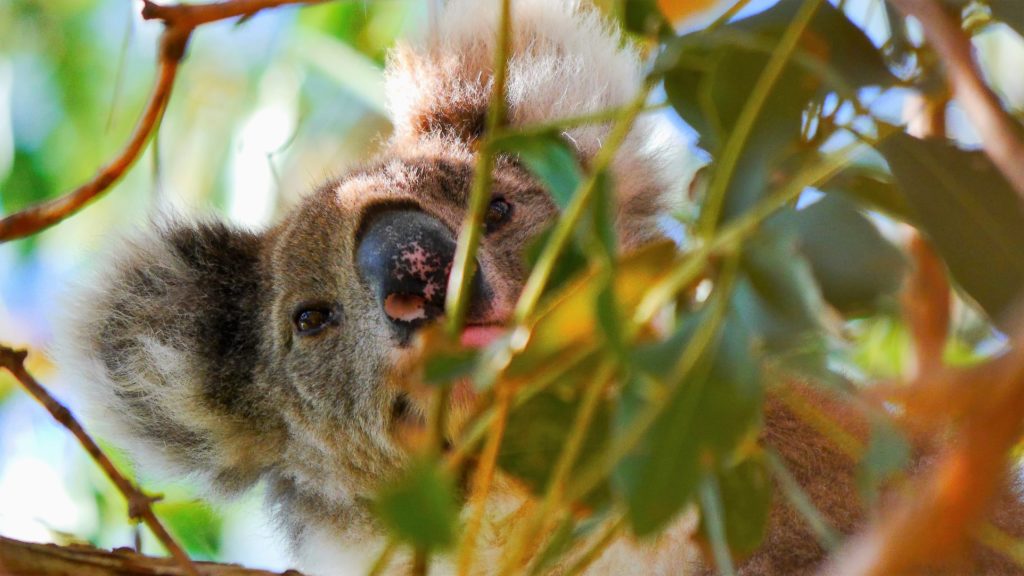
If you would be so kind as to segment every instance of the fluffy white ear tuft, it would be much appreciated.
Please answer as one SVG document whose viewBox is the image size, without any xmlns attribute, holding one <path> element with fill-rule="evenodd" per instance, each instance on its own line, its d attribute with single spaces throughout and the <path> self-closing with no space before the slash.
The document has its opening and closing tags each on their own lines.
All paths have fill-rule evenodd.
<svg viewBox="0 0 1024 576">
<path fill-rule="evenodd" d="M 526 125 L 593 113 L 630 103 L 640 90 L 643 77 L 641 58 L 635 47 L 593 7 L 576 0 L 512 0 L 512 35 L 506 96 L 512 125 Z M 422 46 L 401 45 L 392 52 L 386 73 L 386 91 L 395 127 L 394 145 L 430 137 L 470 143 L 482 133 L 492 82 L 492 71 L 500 8 L 500 0 L 449 0 L 431 39 Z M 622 215 L 646 216 L 671 208 L 668 197 L 683 198 L 687 149 L 675 130 L 650 115 L 639 119 L 614 162 Z M 584 159 L 594 156 L 608 132 L 609 125 L 592 125 L 568 129 L 563 133 Z M 627 246 L 647 238 L 622 238 Z"/>
</svg>

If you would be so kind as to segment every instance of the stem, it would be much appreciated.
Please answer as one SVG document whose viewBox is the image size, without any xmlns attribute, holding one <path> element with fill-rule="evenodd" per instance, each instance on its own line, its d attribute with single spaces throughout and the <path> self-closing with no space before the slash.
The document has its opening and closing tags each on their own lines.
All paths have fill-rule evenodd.
<svg viewBox="0 0 1024 576">
<path fill-rule="evenodd" d="M 473 489 L 469 502 L 474 508 L 466 528 L 458 559 L 458 575 L 467 576 L 471 571 L 476 543 L 486 508 L 487 500 L 493 481 L 498 453 L 504 434 L 511 402 L 511 395 L 508 386 L 500 385 L 497 392 L 497 410 L 491 424 L 488 439 L 474 477 Z"/>
<path fill-rule="evenodd" d="M 604 531 L 597 539 L 592 546 L 583 553 L 574 564 L 567 569 L 565 573 L 570 576 L 581 574 L 588 569 L 591 564 L 598 559 L 601 555 L 614 540 L 618 534 L 625 526 L 625 516 L 620 516 L 606 527 Z"/>
<path fill-rule="evenodd" d="M 699 493 L 705 520 L 708 528 L 714 559 L 720 574 L 727 576 L 735 576 L 735 570 L 730 553 L 726 536 L 722 505 L 721 495 L 717 481 L 712 473 L 706 473 L 700 483 Z"/>
<path fill-rule="evenodd" d="M 816 11 L 821 0 L 805 0 L 794 19 L 787 28 L 756 84 L 723 148 L 721 161 L 712 178 L 704 211 L 701 216 L 699 229 L 704 237 L 710 236 L 718 223 L 725 197 L 741 155 L 748 139 L 771 91 L 796 47 L 800 38 Z"/>
<path fill-rule="evenodd" d="M 840 542 L 840 536 L 824 517 L 791 473 L 782 460 L 773 450 L 766 450 L 766 461 L 782 492 L 793 507 L 803 516 L 811 530 L 825 549 L 830 551 L 836 549 Z"/>
<path fill-rule="evenodd" d="M 572 427 L 559 458 L 554 467 L 545 496 L 541 504 L 506 551 L 505 564 L 501 574 L 511 574 L 522 560 L 533 541 L 548 528 L 555 511 L 563 505 L 566 488 L 566 483 L 581 450 L 592 420 L 598 408 L 604 390 L 615 368 L 615 363 L 611 360 L 604 360 L 584 392 L 581 404 Z"/>
<path fill-rule="evenodd" d="M 483 218 L 487 207 L 495 162 L 495 151 L 491 144 L 498 128 L 505 123 L 506 109 L 505 98 L 509 42 L 511 35 L 510 0 L 502 0 L 499 28 L 499 36 L 495 52 L 495 68 L 491 98 L 486 120 L 485 137 L 480 147 L 478 160 L 470 195 L 467 214 L 460 233 L 451 273 L 449 277 L 446 301 L 447 320 L 446 329 L 449 335 L 454 337 L 460 330 L 464 321 L 469 301 L 469 285 L 476 270 L 476 256 L 483 228 Z"/>
<path fill-rule="evenodd" d="M 152 502 L 157 499 L 147 495 L 121 473 L 68 409 L 54 398 L 23 366 L 27 353 L 23 350 L 17 351 L 0 345 L 0 367 L 10 372 L 21 384 L 51 415 L 56 421 L 73 434 L 89 455 L 96 462 L 125 498 L 128 504 L 129 514 L 132 518 L 140 518 L 150 529 L 186 573 L 193 576 L 198 576 L 198 571 L 186 553 L 165 528 L 152 510 Z"/>
</svg>

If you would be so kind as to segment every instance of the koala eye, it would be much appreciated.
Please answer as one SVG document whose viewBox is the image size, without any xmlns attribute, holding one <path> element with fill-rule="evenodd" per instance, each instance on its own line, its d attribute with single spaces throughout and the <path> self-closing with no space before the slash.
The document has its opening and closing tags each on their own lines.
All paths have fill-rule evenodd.
<svg viewBox="0 0 1024 576">
<path fill-rule="evenodd" d="M 495 231 L 505 224 L 511 219 L 513 208 L 509 202 L 502 198 L 496 198 L 491 200 L 484 218 L 485 230 L 488 233 Z"/>
<path fill-rule="evenodd" d="M 296 332 L 301 336 L 312 336 L 318 334 L 328 327 L 338 323 L 338 315 L 336 306 L 324 303 L 301 304 L 293 315 L 293 322 Z"/>
</svg>

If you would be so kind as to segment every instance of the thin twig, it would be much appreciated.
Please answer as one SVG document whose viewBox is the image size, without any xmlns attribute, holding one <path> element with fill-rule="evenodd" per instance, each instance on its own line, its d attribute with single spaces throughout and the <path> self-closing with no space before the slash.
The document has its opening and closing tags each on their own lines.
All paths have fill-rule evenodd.
<svg viewBox="0 0 1024 576">
<path fill-rule="evenodd" d="M 724 145 L 718 166 L 713 173 L 708 192 L 700 218 L 699 229 L 703 236 L 710 237 L 718 225 L 726 194 L 743 151 L 768 98 L 795 50 L 802 35 L 820 5 L 821 0 L 805 0 L 771 55 L 756 83 Z"/>
<path fill-rule="evenodd" d="M 479 531 L 482 525 L 488 498 L 493 482 L 498 454 L 506 427 L 508 414 L 511 403 L 511 391 L 508 385 L 499 384 L 496 403 L 497 405 L 495 417 L 490 426 L 488 438 L 479 463 L 474 473 L 473 486 L 468 505 L 473 507 L 459 551 L 458 564 L 458 575 L 467 576 L 471 570 Z"/>
<path fill-rule="evenodd" d="M 180 61 L 162 57 L 156 81 L 147 104 L 126 145 L 116 157 L 99 171 L 91 180 L 64 196 L 25 209 L 0 220 L 0 242 L 26 237 L 56 224 L 75 213 L 108 189 L 134 164 L 150 137 L 169 99 Z"/>
<path fill-rule="evenodd" d="M 188 574 L 198 576 L 198 571 L 184 551 L 164 527 L 153 512 L 151 504 L 158 499 L 147 495 L 121 474 L 106 455 L 67 408 L 50 395 L 46 390 L 24 367 L 24 361 L 27 355 L 25 350 L 16 350 L 0 345 L 0 366 L 10 372 L 35 399 L 52 415 L 55 420 L 71 432 L 124 496 L 128 504 L 129 515 L 133 518 L 140 518 L 149 528 Z"/>
<path fill-rule="evenodd" d="M 158 125 L 169 100 L 179 66 L 192 33 L 197 27 L 211 22 L 238 17 L 247 18 L 264 9 L 290 4 L 312 4 L 323 0 L 233 0 L 203 4 L 160 5 L 149 0 L 143 0 L 142 17 L 147 20 L 154 19 L 163 21 L 165 28 L 160 40 L 159 63 L 157 77 L 148 101 L 125 147 L 89 181 L 64 196 L 29 207 L 0 220 L 0 243 L 32 235 L 56 224 L 76 213 L 115 184 L 136 161 Z"/>
<path fill-rule="evenodd" d="M 889 0 L 905 15 L 912 16 L 920 22 L 926 39 L 936 52 L 945 66 L 950 89 L 979 135 L 984 150 L 1024 201 L 1024 143 L 1021 139 L 1020 131 L 1009 114 L 1002 107 L 998 98 L 985 83 L 972 56 L 972 46 L 956 19 L 934 0 Z"/>
</svg>

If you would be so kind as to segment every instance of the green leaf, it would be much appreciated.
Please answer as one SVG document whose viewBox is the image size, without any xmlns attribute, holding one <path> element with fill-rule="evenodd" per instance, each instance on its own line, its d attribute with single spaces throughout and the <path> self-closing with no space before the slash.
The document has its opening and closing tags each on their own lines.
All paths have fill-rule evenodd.
<svg viewBox="0 0 1024 576">
<path fill-rule="evenodd" d="M 464 349 L 450 352 L 446 351 L 431 355 L 426 361 L 424 367 L 424 381 L 429 384 L 442 384 L 451 382 L 460 378 L 470 376 L 476 366 L 480 351 L 471 349 Z"/>
<path fill-rule="evenodd" d="M 902 253 L 881 235 L 878 230 L 856 207 L 850 200 L 838 195 L 827 195 L 814 204 L 794 214 L 794 222 L 798 232 L 800 251 L 806 258 L 826 300 L 844 314 L 872 313 L 882 299 L 895 297 L 902 284 L 908 263 Z"/>
<path fill-rule="evenodd" d="M 537 394 L 510 412 L 498 457 L 498 464 L 505 471 L 523 482 L 534 494 L 542 494 L 548 486 L 554 469 L 575 421 L 580 403 L 580 394 L 593 374 L 595 365 L 591 365 L 577 370 L 563 378 L 556 385 Z M 584 437 L 583 447 L 573 469 L 579 470 L 603 453 L 607 446 L 610 419 L 608 407 L 600 404 Z M 608 499 L 607 487 L 602 486 L 586 497 L 587 503 L 595 507 Z"/>
<path fill-rule="evenodd" d="M 672 27 L 660 9 L 656 0 L 630 0 L 624 3 L 623 24 L 628 31 L 645 36 L 670 36 L 673 32 Z"/>
<path fill-rule="evenodd" d="M 823 1 L 808 25 L 791 60 L 787 63 L 761 107 L 726 190 L 721 219 L 725 221 L 745 211 L 783 178 L 780 170 L 787 162 L 807 152 L 800 139 L 801 124 L 808 106 L 832 91 L 854 99 L 858 88 L 869 85 L 890 86 L 896 81 L 871 41 L 838 10 Z M 713 154 L 719 153 L 733 130 L 782 35 L 803 2 L 799 0 L 784 0 L 767 11 L 709 32 L 701 31 L 681 38 L 665 52 L 658 66 L 669 68 L 665 80 L 666 94 L 676 110 L 700 135 L 701 142 Z"/>
<path fill-rule="evenodd" d="M 762 457 L 755 457 L 743 461 L 735 466 L 727 467 L 716 473 L 721 499 L 721 511 L 725 538 L 733 555 L 742 557 L 754 552 L 762 542 L 766 532 L 769 515 L 771 509 L 772 489 L 767 468 Z M 705 538 L 710 538 L 707 522 L 707 515 L 702 509 L 700 529 Z"/>
<path fill-rule="evenodd" d="M 190 555 L 211 560 L 215 559 L 220 549 L 223 520 L 212 508 L 204 503 L 193 500 L 175 500 L 158 503 L 158 512 L 161 518 Z"/>
<path fill-rule="evenodd" d="M 895 185 L 890 174 L 881 169 L 870 166 L 854 164 L 844 169 L 830 179 L 819 186 L 822 191 L 842 194 L 862 204 L 866 208 L 879 211 L 900 220 L 912 223 L 913 219 L 912 211 L 905 197 Z"/>
<path fill-rule="evenodd" d="M 752 349 L 749 331 L 735 315 L 729 315 L 718 336 L 689 375 L 667 400 L 658 393 L 664 385 L 657 381 L 666 375 L 636 375 L 628 381 L 621 394 L 615 425 L 621 431 L 633 425 L 637 414 L 652 404 L 668 403 L 636 450 L 623 459 L 615 471 L 615 482 L 627 502 L 629 519 L 634 532 L 641 536 L 655 532 L 673 518 L 693 497 L 704 466 L 727 460 L 738 445 L 752 434 L 760 415 L 761 393 L 757 358 Z M 647 346 L 651 358 L 662 356 L 674 346 L 676 359 L 680 356 L 701 322 L 706 321 L 705 313 L 698 313 L 685 321 L 678 333 L 666 342 Z M 646 369 L 656 365 L 637 364 Z M 666 362 L 666 368 L 671 369 L 674 363 Z"/>
<path fill-rule="evenodd" d="M 449 473 L 437 462 L 414 461 L 397 480 L 386 486 L 380 491 L 373 508 L 377 517 L 393 536 L 422 550 L 436 550 L 449 548 L 454 542 L 457 517 L 457 507 L 454 482 Z"/>
<path fill-rule="evenodd" d="M 861 492 L 868 501 L 873 501 L 877 496 L 880 484 L 894 475 L 906 469 L 911 459 L 911 447 L 906 439 L 893 424 L 886 419 L 881 417 L 872 418 L 869 444 L 859 467 L 857 481 Z"/>
<path fill-rule="evenodd" d="M 579 277 L 547 301 L 531 329 L 527 346 L 513 358 L 505 371 L 506 377 L 513 379 L 530 378 L 537 370 L 552 366 L 565 358 L 567 354 L 589 347 L 596 349 L 601 343 L 595 336 L 598 332 L 597 299 L 608 283 L 601 270 L 593 270 Z M 670 241 L 647 246 L 628 255 L 616 264 L 616 272 L 612 280 L 617 304 L 624 313 L 629 314 L 636 306 L 647 288 L 667 274 L 678 261 L 678 250 Z"/>
<path fill-rule="evenodd" d="M 578 161 L 573 150 L 566 141 L 555 132 L 536 135 L 528 135 L 512 134 L 501 138 L 492 143 L 496 150 L 516 155 L 525 165 L 545 186 L 560 209 L 564 210 L 572 199 L 581 181 L 581 173 Z"/>
<path fill-rule="evenodd" d="M 997 322 L 1004 319 L 1004 315 L 1020 296 L 1024 281 L 1024 218 L 1019 197 L 983 152 L 962 151 L 943 141 L 917 139 L 904 134 L 894 134 L 880 144 L 879 149 L 888 162 L 897 183 L 912 209 L 919 227 L 927 234 L 945 261 L 954 280 Z"/>
</svg>

